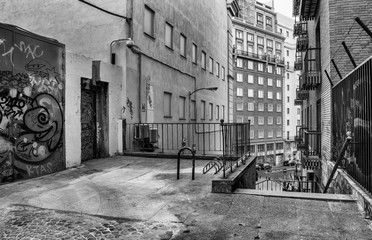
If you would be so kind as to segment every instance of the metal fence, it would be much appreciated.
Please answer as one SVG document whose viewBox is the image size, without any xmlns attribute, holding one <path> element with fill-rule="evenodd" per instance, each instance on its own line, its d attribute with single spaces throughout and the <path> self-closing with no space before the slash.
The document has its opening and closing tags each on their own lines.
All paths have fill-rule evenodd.
<svg viewBox="0 0 372 240">
<path fill-rule="evenodd" d="M 306 192 L 315 193 L 320 191 L 317 187 L 316 183 L 312 181 L 290 180 L 270 180 L 269 179 L 265 180 L 256 182 L 256 190 L 273 191 L 285 191 L 302 192 Z"/>
<path fill-rule="evenodd" d="M 372 147 L 371 137 L 372 139 L 371 118 L 371 98 L 372 64 L 372 57 L 361 65 L 340 82 L 334 86 L 332 91 L 333 101 L 333 159 L 335 161 L 345 140 L 347 131 L 351 132 L 352 139 L 346 151 L 343 165 L 349 174 L 363 187 L 372 194 L 372 160 L 371 155 Z"/>
<path fill-rule="evenodd" d="M 211 155 L 213 156 L 220 155 L 226 158 L 237 158 L 242 156 L 249 151 L 250 139 L 250 123 L 222 123 L 144 123 L 126 124 L 126 142 L 125 147 L 126 151 L 139 152 L 173 153 L 177 153 L 183 146 L 194 146 L 196 150 L 196 155 Z"/>
</svg>

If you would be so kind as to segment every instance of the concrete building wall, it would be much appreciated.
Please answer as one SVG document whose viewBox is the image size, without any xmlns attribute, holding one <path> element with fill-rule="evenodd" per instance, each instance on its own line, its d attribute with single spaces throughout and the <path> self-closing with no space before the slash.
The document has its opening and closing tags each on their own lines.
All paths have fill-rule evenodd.
<svg viewBox="0 0 372 240">
<path fill-rule="evenodd" d="M 205 101 L 208 107 L 209 103 L 213 103 L 213 119 L 208 116 L 203 120 L 200 115 L 195 118 L 197 122 L 203 121 L 216 122 L 223 116 L 227 117 L 227 73 L 228 67 L 227 18 L 226 1 L 216 1 L 212 6 L 210 1 L 205 0 L 192 2 L 178 1 L 152 1 L 142 0 L 133 2 L 133 39 L 136 45 L 142 50 L 141 88 L 141 105 L 136 95 L 138 91 L 138 66 L 136 62 L 128 63 L 127 78 L 128 96 L 134 107 L 134 111 L 138 112 L 140 106 L 143 113 L 141 122 L 190 122 L 188 93 L 204 87 L 218 87 L 217 92 L 205 91 L 199 91 L 192 95 L 191 99 L 196 101 L 197 114 L 201 112 L 201 100 Z M 151 37 L 144 33 L 143 24 L 145 5 L 155 13 L 155 36 Z M 172 93 L 172 106 L 171 117 L 164 117 L 163 105 L 164 91 Z M 173 25 L 173 48 L 165 46 L 165 23 Z M 186 117 L 180 119 L 178 103 L 180 97 L 186 97 Z M 145 109 L 141 106 L 147 106 L 148 96 L 144 86 L 151 88 L 154 107 Z M 180 55 L 180 34 L 186 36 L 186 57 Z M 192 43 L 197 45 L 197 63 L 192 63 Z M 206 53 L 207 66 L 205 70 L 201 68 L 201 60 L 202 50 Z M 213 73 L 211 73 L 208 63 L 210 57 L 213 57 Z M 128 118 L 130 122 L 138 121 L 138 118 Z M 128 59 L 135 57 L 132 53 L 128 53 Z M 216 117 L 217 106 L 219 106 L 219 118 Z M 217 76 L 217 62 L 219 66 L 219 76 Z M 222 78 L 223 66 L 225 74 Z M 223 108 L 225 112 L 221 113 Z"/>
</svg>

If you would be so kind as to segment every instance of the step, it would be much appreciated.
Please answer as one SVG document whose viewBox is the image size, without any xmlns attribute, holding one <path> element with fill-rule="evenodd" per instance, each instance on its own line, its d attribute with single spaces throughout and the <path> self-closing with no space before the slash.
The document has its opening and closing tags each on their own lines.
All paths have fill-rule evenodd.
<svg viewBox="0 0 372 240">
<path fill-rule="evenodd" d="M 335 201 L 352 202 L 356 202 L 356 198 L 355 200 L 351 195 L 341 194 L 332 194 L 312 193 L 300 192 L 278 191 L 266 191 L 262 190 L 246 189 L 237 188 L 234 192 L 234 194 L 241 194 L 254 195 L 272 197 L 292 198 L 303 199 L 315 200 L 330 201 Z"/>
</svg>

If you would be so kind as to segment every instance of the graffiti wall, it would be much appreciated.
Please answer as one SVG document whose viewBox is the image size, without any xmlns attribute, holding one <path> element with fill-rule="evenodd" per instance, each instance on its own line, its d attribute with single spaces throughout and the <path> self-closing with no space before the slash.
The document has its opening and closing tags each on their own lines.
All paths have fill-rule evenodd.
<svg viewBox="0 0 372 240">
<path fill-rule="evenodd" d="M 31 178 L 62 170 L 65 166 L 64 138 L 63 134 L 64 130 L 64 90 L 65 86 L 64 59 L 64 46 L 54 40 L 39 36 L 9 25 L 0 24 L 0 183 L 15 178 Z"/>
</svg>

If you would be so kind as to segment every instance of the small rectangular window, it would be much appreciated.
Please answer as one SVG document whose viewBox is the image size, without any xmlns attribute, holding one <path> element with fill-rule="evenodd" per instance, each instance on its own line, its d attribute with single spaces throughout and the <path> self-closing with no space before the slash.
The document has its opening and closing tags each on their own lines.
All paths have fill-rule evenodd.
<svg viewBox="0 0 372 240">
<path fill-rule="evenodd" d="M 164 117 L 171 117 L 171 102 L 172 94 L 168 92 L 164 92 L 163 106 L 164 110 L 163 113 L 164 111 Z"/>
<path fill-rule="evenodd" d="M 190 115 L 192 120 L 195 120 L 196 118 L 196 113 L 195 115 L 196 111 L 195 113 L 196 107 L 196 102 L 195 100 L 191 100 L 191 101 L 190 105 L 191 103 L 190 109 L 191 107 L 190 111 Z"/>
<path fill-rule="evenodd" d="M 237 77 L 237 82 L 243 82 L 243 74 L 241 73 L 237 73 L 236 79 Z"/>
<path fill-rule="evenodd" d="M 258 125 L 264 125 L 264 117 L 258 117 Z"/>
<path fill-rule="evenodd" d="M 192 47 L 192 62 L 196 64 L 197 62 L 197 47 L 193 42 Z"/>
<path fill-rule="evenodd" d="M 214 61 L 212 57 L 209 57 L 209 72 L 213 74 L 214 70 L 213 65 L 215 64 L 213 63 Z"/>
<path fill-rule="evenodd" d="M 248 102 L 248 111 L 254 111 L 254 103 L 252 102 Z"/>
<path fill-rule="evenodd" d="M 268 91 L 268 99 L 272 99 L 273 97 L 273 92 L 272 91 Z"/>
<path fill-rule="evenodd" d="M 216 105 L 216 120 L 219 120 L 220 117 L 219 116 L 220 112 L 219 105 Z"/>
<path fill-rule="evenodd" d="M 272 78 L 268 78 L 268 84 L 266 85 L 270 86 L 273 86 L 273 79 Z"/>
<path fill-rule="evenodd" d="M 186 38 L 185 36 L 181 34 L 180 37 L 180 55 L 184 57 L 186 57 Z"/>
<path fill-rule="evenodd" d="M 253 70 L 254 68 L 254 62 L 250 60 L 248 60 L 248 69 Z"/>
<path fill-rule="evenodd" d="M 148 35 L 152 37 L 154 37 L 154 19 L 155 13 L 152 9 L 145 5 L 144 18 L 144 32 Z"/>
<path fill-rule="evenodd" d="M 236 62 L 236 66 L 242 68 L 243 66 L 243 59 L 239 58 L 238 58 Z"/>
<path fill-rule="evenodd" d="M 243 116 L 237 116 L 236 118 L 236 122 L 239 123 L 243 123 L 243 118 L 244 120 Z"/>
<path fill-rule="evenodd" d="M 258 71 L 261 71 L 262 73 L 264 66 L 264 64 L 262 63 L 258 63 L 257 67 L 258 65 Z"/>
<path fill-rule="evenodd" d="M 220 77 L 220 66 L 218 62 L 216 62 L 216 71 L 215 69 L 216 73 L 216 76 L 219 77 Z"/>
<path fill-rule="evenodd" d="M 241 88 L 237 88 L 237 96 L 239 97 L 243 97 L 243 89 Z"/>
<path fill-rule="evenodd" d="M 206 102 L 203 100 L 201 100 L 201 120 L 205 120 L 206 116 L 205 117 L 206 113 Z"/>
<path fill-rule="evenodd" d="M 264 111 L 264 103 L 258 103 L 258 111 Z"/>
<path fill-rule="evenodd" d="M 277 124 L 279 125 L 282 124 L 282 118 L 281 117 L 277 117 L 276 125 Z"/>
<path fill-rule="evenodd" d="M 281 86 L 281 80 L 278 79 L 276 82 L 276 86 L 280 88 Z"/>
<path fill-rule="evenodd" d="M 263 85 L 264 83 L 264 78 L 260 76 L 258 78 L 258 83 L 259 85 Z"/>
<path fill-rule="evenodd" d="M 243 111 L 243 102 L 241 101 L 237 101 L 236 105 L 237 103 L 237 110 L 239 111 Z"/>
<path fill-rule="evenodd" d="M 225 107 L 226 106 L 222 105 L 222 119 L 225 119 Z"/>
<path fill-rule="evenodd" d="M 270 104 L 269 102 L 268 107 L 268 112 L 273 112 L 273 104 Z"/>
<path fill-rule="evenodd" d="M 165 45 L 170 48 L 173 49 L 173 26 L 166 22 L 165 27 Z"/>
<path fill-rule="evenodd" d="M 278 139 L 280 137 L 282 137 L 282 131 L 281 130 L 277 130 L 277 135 Z M 281 146 L 281 149 L 283 149 L 283 146 Z M 279 149 L 278 147 L 277 150 Z"/>
<path fill-rule="evenodd" d="M 203 50 L 201 56 L 201 66 L 203 70 L 206 70 L 206 54 Z"/>
<path fill-rule="evenodd" d="M 248 97 L 254 97 L 254 89 L 248 89 Z"/>
<path fill-rule="evenodd" d="M 221 69 L 222 73 L 221 72 L 222 75 L 221 76 L 222 80 L 225 80 L 225 69 L 222 65 Z"/>
<path fill-rule="evenodd" d="M 181 119 L 185 119 L 186 115 L 186 98 L 181 96 L 179 98 L 179 118 Z"/>
<path fill-rule="evenodd" d="M 279 92 L 276 93 L 276 98 L 277 100 L 281 100 L 281 93 Z"/>
<path fill-rule="evenodd" d="M 258 90 L 258 98 L 264 98 L 264 94 L 263 90 Z"/>
<path fill-rule="evenodd" d="M 264 129 L 259 129 L 258 132 L 258 138 L 264 138 Z"/>
<path fill-rule="evenodd" d="M 268 117 L 268 125 L 272 125 L 273 123 L 273 117 Z"/>
<path fill-rule="evenodd" d="M 277 104 L 277 107 L 276 111 L 278 112 L 282 112 L 282 105 L 281 104 Z"/>
<path fill-rule="evenodd" d="M 210 116 L 209 120 L 213 120 L 213 103 L 209 103 L 209 118 Z"/>
<path fill-rule="evenodd" d="M 248 75 L 248 83 L 252 83 L 253 85 L 254 81 L 254 76 L 252 75 Z"/>
<path fill-rule="evenodd" d="M 268 132 L 268 138 L 272 138 L 273 136 L 273 130 L 269 129 Z M 268 151 L 269 151 L 269 150 L 268 149 Z"/>
<path fill-rule="evenodd" d="M 254 35 L 250 33 L 247 33 L 247 40 L 250 42 L 254 42 Z"/>
<path fill-rule="evenodd" d="M 254 117 L 252 116 L 248 116 L 248 120 L 250 120 L 250 125 L 254 125 Z"/>
</svg>

